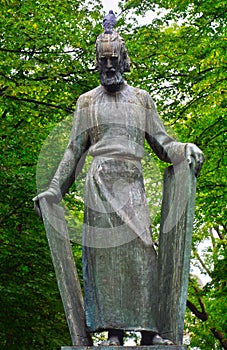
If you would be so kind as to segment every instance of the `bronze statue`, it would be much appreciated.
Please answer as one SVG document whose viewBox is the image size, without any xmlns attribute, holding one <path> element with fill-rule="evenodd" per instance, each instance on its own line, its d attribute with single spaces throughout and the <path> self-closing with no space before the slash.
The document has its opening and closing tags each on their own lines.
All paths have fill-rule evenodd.
<svg viewBox="0 0 227 350">
<path fill-rule="evenodd" d="M 157 113 L 153 102 L 147 92 L 127 85 L 123 78 L 123 73 L 130 70 L 130 62 L 124 40 L 112 27 L 115 22 L 112 11 L 104 21 L 106 30 L 97 38 L 96 47 L 97 68 L 100 75 L 101 85 L 81 96 L 78 100 L 70 140 L 67 148 L 48 190 L 34 198 L 38 212 L 38 202 L 44 196 L 48 201 L 58 203 L 72 185 L 81 163 L 87 152 L 94 157 L 85 182 L 85 208 L 83 242 L 83 276 L 86 326 L 89 333 L 109 330 L 109 335 L 105 345 L 123 345 L 123 330 L 141 331 L 142 336 L 141 345 L 168 345 L 173 343 L 169 340 L 161 338 L 157 325 L 157 288 L 158 284 L 157 273 L 157 255 L 152 242 L 149 215 L 143 181 L 141 162 L 144 152 L 144 144 L 145 138 L 153 150 L 161 160 L 174 164 L 187 160 L 189 164 L 194 163 L 195 176 L 199 175 L 204 158 L 200 149 L 194 144 L 177 142 L 167 134 Z"/>
</svg>

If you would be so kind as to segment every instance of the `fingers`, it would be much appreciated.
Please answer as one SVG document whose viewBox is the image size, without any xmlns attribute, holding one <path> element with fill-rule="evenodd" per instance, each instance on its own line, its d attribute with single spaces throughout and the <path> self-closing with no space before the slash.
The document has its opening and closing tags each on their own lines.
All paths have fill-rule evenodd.
<svg viewBox="0 0 227 350">
<path fill-rule="evenodd" d="M 196 145 L 192 144 L 187 144 L 186 151 L 186 158 L 187 160 L 189 165 L 193 166 L 196 178 L 197 177 L 198 177 L 200 173 L 205 158 L 202 152 Z"/>
<path fill-rule="evenodd" d="M 203 164 L 203 160 L 199 160 L 194 158 L 194 162 L 190 162 L 193 163 L 194 170 L 196 178 L 197 177 L 199 177 L 201 169 Z"/>
<path fill-rule="evenodd" d="M 40 199 L 44 198 L 53 199 L 54 202 L 54 198 L 57 196 L 51 192 L 47 190 L 48 191 L 45 191 L 41 193 L 32 199 L 34 202 L 38 202 Z"/>
<path fill-rule="evenodd" d="M 195 162 L 194 173 L 195 171 L 195 176 L 198 177 L 199 177 L 202 166 L 202 164 L 203 163 Z"/>
<path fill-rule="evenodd" d="M 36 202 L 39 200 L 38 195 L 32 199 L 35 203 Z"/>
<path fill-rule="evenodd" d="M 42 214 L 39 204 L 39 202 L 35 201 L 34 205 L 34 209 L 38 216 L 42 219 Z"/>
<path fill-rule="evenodd" d="M 191 144 L 187 144 L 186 147 L 186 158 L 189 165 L 193 164 L 194 165 L 195 160 L 196 162 L 194 148 L 193 146 L 195 145 Z"/>
<path fill-rule="evenodd" d="M 47 191 L 41 193 L 40 194 L 33 198 L 34 204 L 34 209 L 38 216 L 43 220 L 42 213 L 40 206 L 40 202 L 39 204 L 40 199 L 45 198 L 49 198 L 51 195 L 51 193 Z"/>
<path fill-rule="evenodd" d="M 42 193 L 38 195 L 32 199 L 34 202 L 38 202 L 41 198 L 46 197 L 48 197 L 48 193 L 46 192 L 42 192 Z"/>
<path fill-rule="evenodd" d="M 32 199 L 34 202 L 38 202 L 41 198 L 46 197 L 48 197 L 48 192 L 46 191 L 44 192 L 43 192 L 38 195 Z"/>
<path fill-rule="evenodd" d="M 34 209 L 38 216 L 42 219 L 42 212 L 40 208 L 40 204 L 39 203 L 40 199 L 45 198 L 49 201 L 47 202 L 53 203 L 57 201 L 53 198 L 55 197 L 53 193 L 49 191 L 45 191 L 41 193 L 40 194 L 33 198 L 34 204 Z"/>
<path fill-rule="evenodd" d="M 205 159 L 205 158 L 202 152 L 200 151 L 201 152 L 196 152 L 194 153 L 195 165 L 195 175 L 198 177 L 200 174 L 201 169 L 204 161 Z"/>
</svg>

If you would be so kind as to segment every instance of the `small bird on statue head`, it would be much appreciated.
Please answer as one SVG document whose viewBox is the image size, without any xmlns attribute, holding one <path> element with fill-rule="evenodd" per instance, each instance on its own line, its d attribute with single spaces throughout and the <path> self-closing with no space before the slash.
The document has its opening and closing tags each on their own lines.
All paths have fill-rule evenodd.
<svg viewBox="0 0 227 350">
<path fill-rule="evenodd" d="M 107 34 L 112 34 L 113 30 L 114 26 L 115 28 L 116 22 L 116 17 L 113 11 L 111 9 L 108 14 L 104 17 L 103 21 L 104 33 Z"/>
</svg>

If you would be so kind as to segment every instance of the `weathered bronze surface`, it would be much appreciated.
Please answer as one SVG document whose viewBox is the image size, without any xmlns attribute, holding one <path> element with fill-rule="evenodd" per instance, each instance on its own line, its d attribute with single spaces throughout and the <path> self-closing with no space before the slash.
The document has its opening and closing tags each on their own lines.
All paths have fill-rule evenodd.
<svg viewBox="0 0 227 350">
<path fill-rule="evenodd" d="M 105 329 L 117 329 L 157 331 L 156 321 L 157 291 L 157 257 L 152 242 L 150 227 L 150 222 L 142 176 L 141 160 L 144 154 L 144 143 L 145 137 L 151 146 L 161 159 L 169 162 L 172 158 L 175 164 L 184 160 L 185 145 L 172 139 L 166 132 L 156 112 L 153 102 L 147 92 L 129 86 L 124 82 L 120 90 L 114 93 L 109 93 L 101 86 L 81 96 L 78 102 L 73 130 L 67 151 L 50 186 L 56 193 L 60 194 L 70 180 L 70 174 L 74 173 L 77 163 L 85 151 L 89 150 L 89 154 L 93 156 L 93 161 L 88 172 L 85 185 L 85 214 L 83 244 L 83 268 L 86 322 L 88 331 L 93 332 Z"/>
<path fill-rule="evenodd" d="M 171 166 L 165 170 L 161 223 L 159 242 L 158 267 L 159 293 L 158 303 L 159 307 L 158 316 L 159 314 L 158 328 L 161 335 L 165 338 L 171 339 L 176 344 L 182 344 L 184 327 L 184 317 L 186 305 L 190 262 L 192 233 L 196 185 L 196 180 L 193 168 L 188 166 L 187 160 L 176 166 Z"/>
<path fill-rule="evenodd" d="M 168 335 L 177 342 L 181 344 L 183 317 L 186 299 L 187 283 L 185 279 L 188 272 L 194 189 L 186 189 L 186 200 L 182 219 L 176 205 L 175 218 L 172 223 L 166 219 L 165 214 L 168 209 L 164 209 L 160 242 L 159 274 L 157 268 L 157 256 L 152 241 L 149 215 L 144 187 L 141 160 L 144 155 L 144 144 L 145 138 L 153 150 L 161 160 L 172 163 L 175 169 L 186 163 L 188 169 L 193 166 L 193 175 L 198 175 L 204 158 L 199 148 L 192 144 L 177 142 L 168 135 L 157 113 L 153 102 L 147 92 L 127 85 L 123 78 L 123 72 L 128 71 L 130 62 L 124 40 L 109 26 L 106 32 L 98 37 L 96 47 L 97 68 L 100 75 L 101 85 L 78 98 L 70 140 L 67 148 L 48 190 L 40 194 L 34 199 L 37 207 L 40 200 L 44 197 L 49 202 L 59 202 L 71 186 L 88 151 L 93 158 L 85 183 L 85 211 L 83 237 L 83 274 L 86 330 L 84 326 L 84 316 L 79 313 L 82 321 L 82 339 L 88 339 L 87 332 L 94 332 L 104 330 L 124 330 L 147 331 L 154 334 L 159 332 L 158 323 L 162 334 Z M 176 234 L 181 234 L 182 245 L 169 250 L 166 258 L 165 253 L 169 240 L 168 227 L 176 243 Z M 179 316 L 178 309 L 169 307 L 168 296 L 176 303 L 178 296 L 181 307 Z M 179 275 L 179 293 L 170 290 L 176 287 L 172 280 Z M 164 201 L 164 206 L 168 208 L 167 203 L 174 193 L 168 189 Z M 167 307 L 170 325 L 166 328 L 164 315 Z M 67 311 L 67 293 L 63 292 L 64 303 Z M 83 304 L 79 299 L 79 308 L 83 314 Z M 72 344 L 84 345 L 83 341 L 79 344 L 76 337 Z M 171 187 L 175 181 L 174 175 L 169 182 Z M 184 185 L 190 187 L 192 183 L 190 179 Z M 163 345 L 158 345 L 152 349 L 162 349 Z M 71 281 L 63 281 L 63 287 Z M 115 22 L 110 12 L 110 21 Z M 177 260 L 171 256 L 177 254 Z M 79 288 L 76 294 L 80 296 Z M 174 347 L 179 350 L 184 347 Z M 183 249 L 183 253 L 179 249 Z"/>
<path fill-rule="evenodd" d="M 50 204 L 44 197 L 39 202 L 46 231 L 48 241 L 51 253 L 52 260 L 54 267 L 61 296 L 73 344 L 88 345 L 92 345 L 92 341 L 89 333 L 87 333 L 85 325 L 84 308 L 80 284 L 78 278 L 69 238 L 64 215 L 64 209 L 54 204 Z"/>
</svg>

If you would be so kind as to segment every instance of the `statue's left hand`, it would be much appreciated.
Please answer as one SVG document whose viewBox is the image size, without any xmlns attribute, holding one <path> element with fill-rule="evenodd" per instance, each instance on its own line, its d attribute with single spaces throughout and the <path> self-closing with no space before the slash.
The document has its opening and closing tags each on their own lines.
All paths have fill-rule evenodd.
<svg viewBox="0 0 227 350">
<path fill-rule="evenodd" d="M 200 173 L 203 163 L 205 159 L 203 152 L 194 144 L 190 143 L 187 143 L 186 148 L 186 158 L 189 164 L 190 165 L 194 165 L 195 176 L 198 177 Z"/>
<path fill-rule="evenodd" d="M 34 208 L 39 217 L 42 219 L 42 214 L 39 203 L 39 200 L 43 198 L 47 198 L 45 199 L 50 203 L 58 203 L 60 201 L 59 197 L 58 197 L 56 192 L 52 189 L 49 189 L 41 193 L 35 197 L 33 198 L 34 204 Z"/>
</svg>

